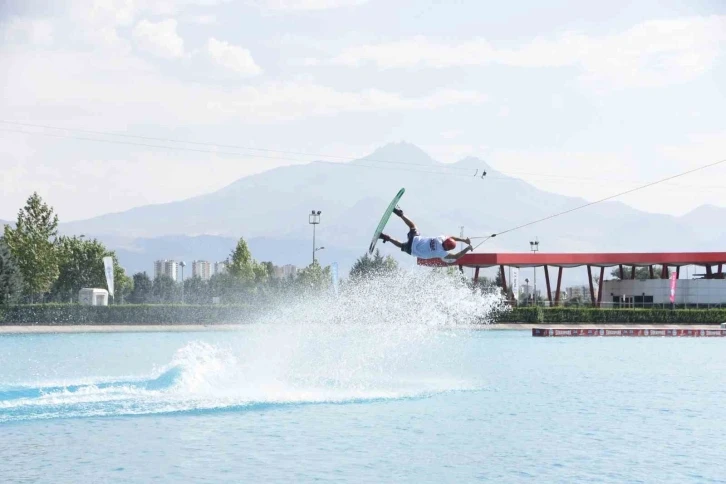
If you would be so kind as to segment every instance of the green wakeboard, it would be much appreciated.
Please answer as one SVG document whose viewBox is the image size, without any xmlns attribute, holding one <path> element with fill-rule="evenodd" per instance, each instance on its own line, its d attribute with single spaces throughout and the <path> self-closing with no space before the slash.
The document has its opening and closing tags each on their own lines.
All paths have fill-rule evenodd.
<svg viewBox="0 0 726 484">
<path fill-rule="evenodd" d="M 391 202 L 384 213 L 374 233 L 373 238 L 369 247 L 369 254 L 372 254 L 375 248 L 376 244 L 388 221 L 399 201 L 405 192 L 405 188 L 401 188 L 397 194 Z"/>
</svg>

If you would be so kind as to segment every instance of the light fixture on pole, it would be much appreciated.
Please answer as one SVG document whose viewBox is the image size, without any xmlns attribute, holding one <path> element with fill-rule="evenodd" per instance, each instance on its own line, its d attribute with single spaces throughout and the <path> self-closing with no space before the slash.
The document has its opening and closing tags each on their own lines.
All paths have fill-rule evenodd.
<svg viewBox="0 0 726 484">
<path fill-rule="evenodd" d="M 320 219 L 321 211 L 312 210 L 309 216 L 309 224 L 313 225 L 313 253 L 312 251 L 313 265 L 315 262 L 315 254 L 316 250 L 315 243 L 316 229 L 316 225 L 320 223 Z"/>
<path fill-rule="evenodd" d="M 534 275 L 534 279 L 533 284 L 534 282 L 533 299 L 536 305 L 537 303 L 536 280 L 536 266 L 537 268 L 536 261 L 533 266 Z M 539 249 L 539 242 L 537 238 L 535 236 L 535 240 L 530 242 L 531 251 L 532 251 L 534 255 Z"/>
<path fill-rule="evenodd" d="M 181 283 L 182 295 L 181 299 L 182 305 L 184 302 L 184 268 L 187 264 L 183 261 L 181 261 L 179 265 L 180 265 L 181 269 Z"/>
</svg>

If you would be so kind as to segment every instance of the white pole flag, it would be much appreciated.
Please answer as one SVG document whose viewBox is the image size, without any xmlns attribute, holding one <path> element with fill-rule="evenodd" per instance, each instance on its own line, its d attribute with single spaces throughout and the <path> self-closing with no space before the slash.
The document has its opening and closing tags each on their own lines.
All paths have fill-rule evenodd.
<svg viewBox="0 0 726 484">
<path fill-rule="evenodd" d="M 331 266 L 331 272 L 333 289 L 336 296 L 338 296 L 339 290 L 339 283 L 338 266 L 337 262 L 334 262 Z"/>
<path fill-rule="evenodd" d="M 114 292 L 114 278 L 113 265 L 113 261 L 112 257 L 104 257 L 103 260 L 105 271 L 106 279 L 109 293 L 113 298 Z"/>
</svg>

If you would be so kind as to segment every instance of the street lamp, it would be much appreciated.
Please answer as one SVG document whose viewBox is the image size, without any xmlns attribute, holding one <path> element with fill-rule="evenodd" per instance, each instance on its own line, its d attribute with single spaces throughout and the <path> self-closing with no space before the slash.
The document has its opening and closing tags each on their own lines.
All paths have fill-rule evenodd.
<svg viewBox="0 0 726 484">
<path fill-rule="evenodd" d="M 184 268 L 187 264 L 183 261 L 181 261 L 179 265 L 180 265 L 181 269 L 181 282 L 182 296 L 181 301 L 183 305 L 184 302 Z"/>
<path fill-rule="evenodd" d="M 536 279 L 536 266 L 537 268 L 536 261 L 533 268 L 534 272 L 534 285 L 533 298 L 535 305 L 537 304 Z M 539 249 L 539 242 L 537 238 L 535 236 L 535 240 L 530 242 L 531 251 L 532 251 L 534 255 Z"/>
<path fill-rule="evenodd" d="M 320 223 L 320 219 L 321 211 L 312 210 L 309 216 L 309 224 L 313 225 L 313 251 L 312 255 L 313 259 L 313 265 L 315 262 L 315 253 L 317 250 L 315 246 L 316 225 Z"/>
</svg>

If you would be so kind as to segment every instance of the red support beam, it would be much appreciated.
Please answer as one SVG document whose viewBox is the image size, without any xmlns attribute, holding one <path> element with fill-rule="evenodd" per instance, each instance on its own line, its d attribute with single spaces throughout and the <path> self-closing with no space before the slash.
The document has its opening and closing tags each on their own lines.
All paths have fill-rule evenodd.
<svg viewBox="0 0 726 484">
<path fill-rule="evenodd" d="M 632 266 L 631 271 L 631 280 L 635 280 L 636 272 L 636 267 L 634 266 Z"/>
<path fill-rule="evenodd" d="M 560 298 L 561 284 L 563 269 L 564 268 L 560 267 L 558 269 L 558 274 L 556 290 L 555 301 L 555 306 L 559 305 Z"/>
<path fill-rule="evenodd" d="M 601 307 L 602 298 L 603 290 L 604 276 L 605 268 L 601 266 L 600 271 L 600 276 L 598 289 L 597 306 L 598 308 Z"/>
<path fill-rule="evenodd" d="M 552 306 L 552 298 L 550 280 L 549 276 L 548 267 L 547 265 L 544 265 L 544 270 L 546 282 L 547 293 L 548 299 L 550 306 Z"/>
<path fill-rule="evenodd" d="M 654 269 L 652 265 L 650 265 L 649 268 L 649 278 L 651 279 L 655 279 L 654 273 Z"/>
<path fill-rule="evenodd" d="M 480 268 L 478 267 L 475 268 L 474 279 L 474 283 L 478 283 L 479 277 Z"/>
<path fill-rule="evenodd" d="M 676 271 L 676 278 L 679 279 L 680 277 L 680 266 L 677 266 Z"/>
<path fill-rule="evenodd" d="M 621 263 L 619 266 L 619 275 L 621 280 L 624 280 L 624 271 L 623 266 Z"/>
<path fill-rule="evenodd" d="M 508 298 L 509 293 L 508 290 L 504 265 L 500 265 L 500 275 L 502 284 L 502 288 L 505 295 Z"/>
<path fill-rule="evenodd" d="M 712 267 L 709 265 L 707 265 L 706 268 L 706 279 L 712 279 L 713 277 Z"/>
<path fill-rule="evenodd" d="M 668 279 L 669 277 L 669 273 L 667 265 L 663 265 L 662 268 L 661 275 L 661 279 Z"/>
<path fill-rule="evenodd" d="M 596 302 L 594 291 L 594 288 L 592 278 L 592 273 L 591 266 L 587 264 L 587 271 L 588 275 L 590 292 L 591 298 L 591 302 L 593 307 L 595 306 Z"/>
<path fill-rule="evenodd" d="M 589 265 L 599 267 L 616 267 L 621 264 L 627 267 L 646 267 L 651 264 L 656 265 L 680 266 L 695 265 L 704 267 L 708 265 L 715 266 L 721 263 L 726 263 L 726 252 L 694 252 L 672 253 L 649 253 L 495 253 L 468 253 L 455 264 L 467 267 L 496 267 L 501 265 L 508 266 L 529 267 L 546 265 L 558 267 L 575 267 Z M 418 259 L 417 264 L 428 266 L 447 266 L 446 262 L 440 259 Z"/>
<path fill-rule="evenodd" d="M 721 275 L 723 271 L 723 264 L 721 263 L 718 264 L 718 269 L 719 279 L 721 279 L 724 277 Z"/>
</svg>

